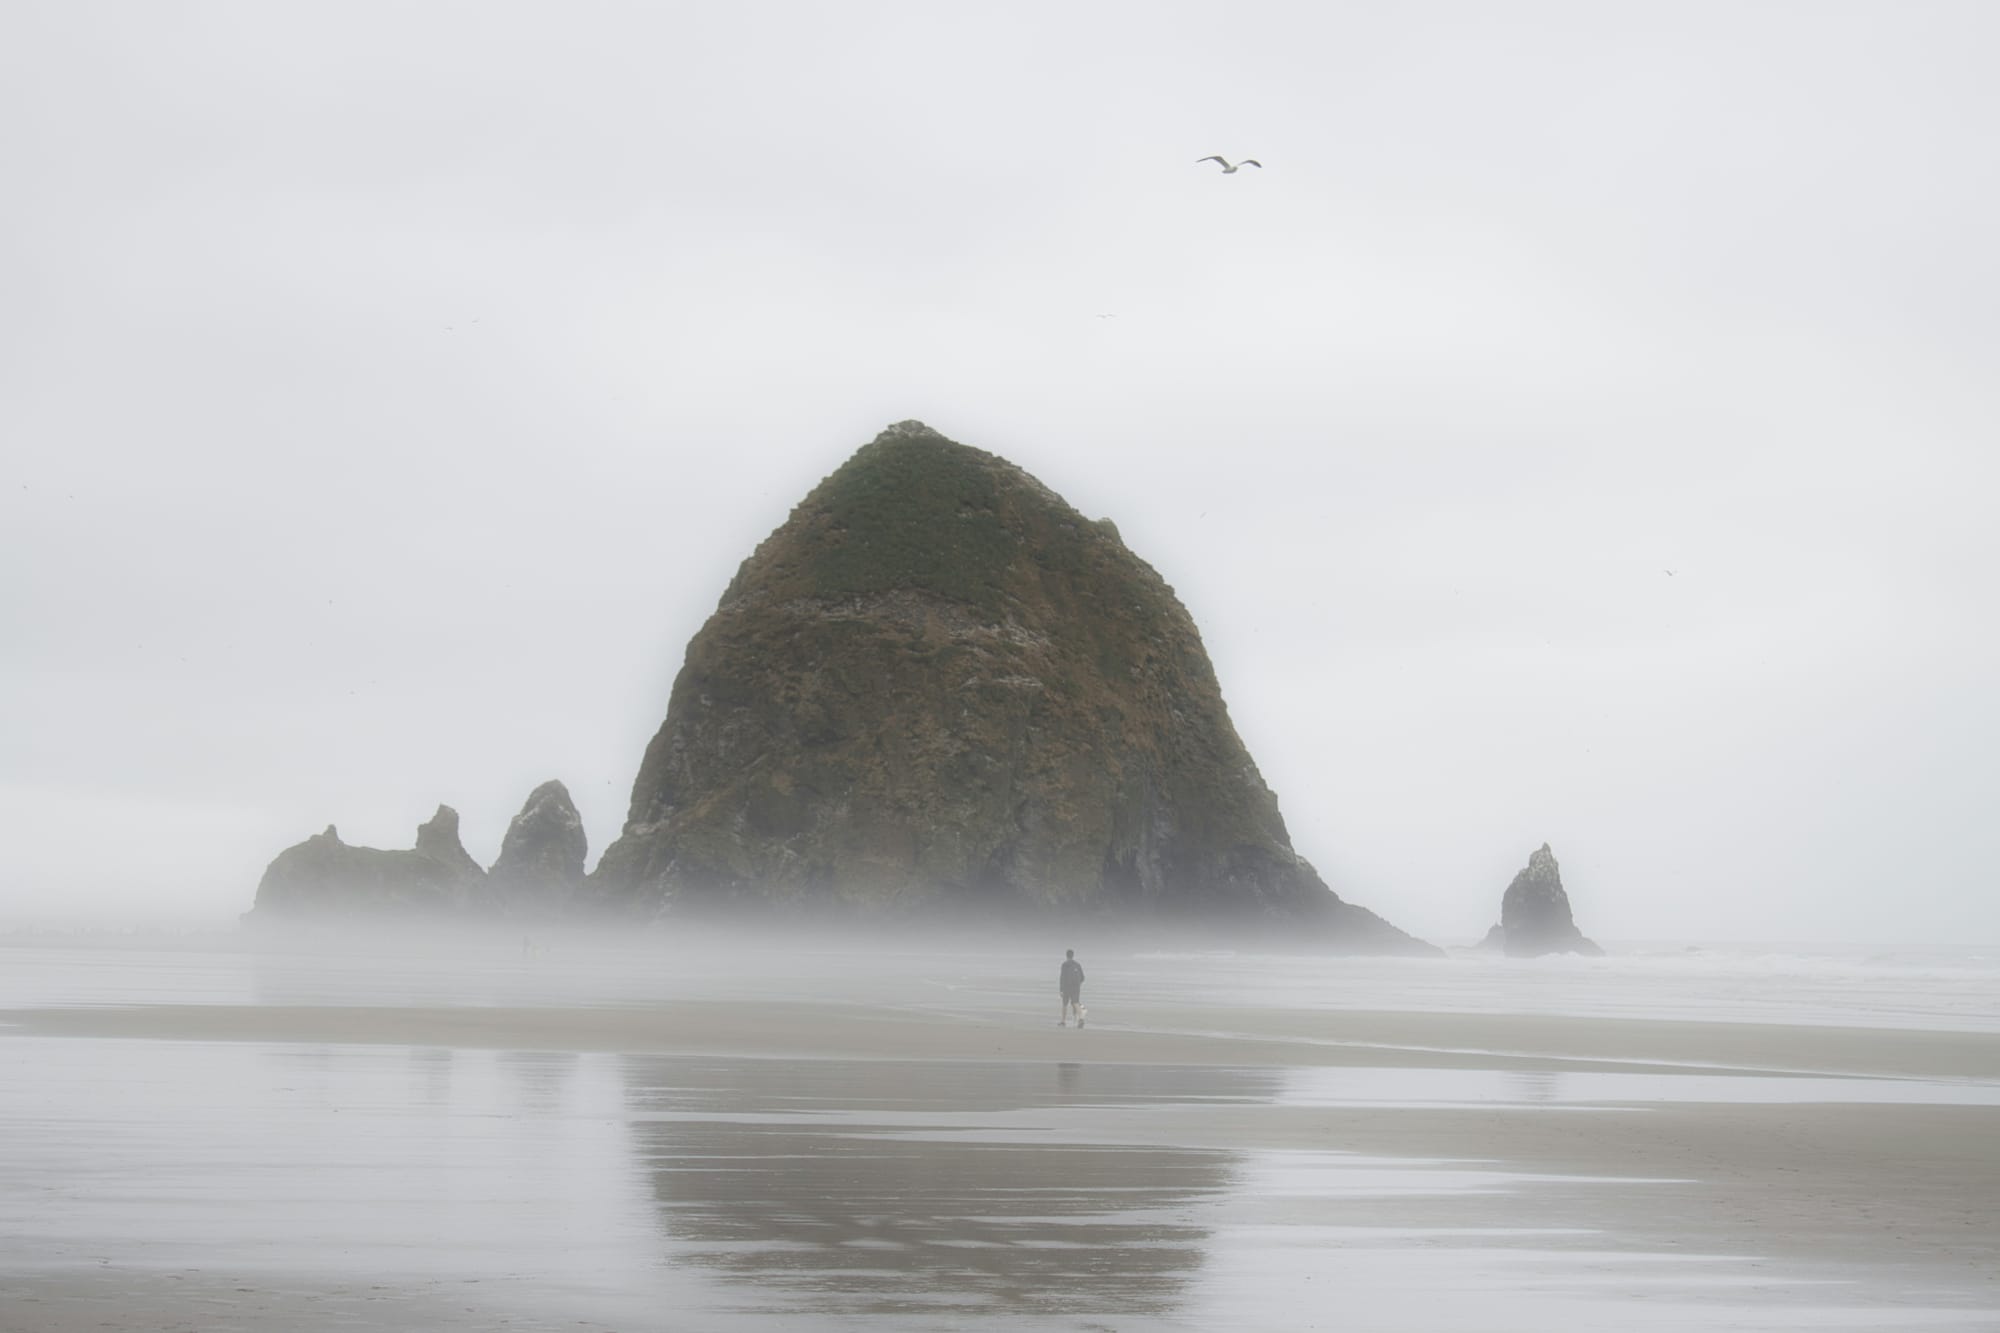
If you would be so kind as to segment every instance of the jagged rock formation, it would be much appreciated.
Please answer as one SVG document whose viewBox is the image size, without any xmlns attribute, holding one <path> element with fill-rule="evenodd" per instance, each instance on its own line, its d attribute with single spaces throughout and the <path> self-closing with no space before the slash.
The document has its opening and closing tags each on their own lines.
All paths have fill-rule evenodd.
<svg viewBox="0 0 2000 1333">
<path fill-rule="evenodd" d="M 1560 880 L 1559 868 L 1549 845 L 1545 843 L 1530 856 L 1527 866 L 1515 876 L 1503 895 L 1501 921 L 1490 930 L 1481 947 L 1500 948 L 1510 957 L 1532 957 L 1552 953 L 1573 953 L 1600 957 L 1604 950 L 1582 935 L 1573 920 L 1570 903 Z"/>
<path fill-rule="evenodd" d="M 431 819 L 419 827 L 413 850 L 387 850 L 346 845 L 333 826 L 278 854 L 260 880 L 252 911 L 257 918 L 333 916 L 381 911 L 447 914 L 462 908 L 477 891 L 485 874 L 466 852 L 459 839 L 458 814 L 448 806 L 440 805 Z"/>
<path fill-rule="evenodd" d="M 507 829 L 499 856 L 488 875 L 488 896 L 502 910 L 515 915 L 551 914 L 561 909 L 584 880 L 587 841 L 582 819 L 563 782 L 551 780 L 535 788 Z"/>
<path fill-rule="evenodd" d="M 461 841 L 459 812 L 449 806 L 440 804 L 431 819 L 418 827 L 414 851 L 437 862 L 451 872 L 456 882 L 468 885 L 476 883 L 486 874 L 465 849 Z"/>
<path fill-rule="evenodd" d="M 1429 950 L 1365 910 L 1340 901 L 1293 849 L 1276 801 L 1234 730 L 1195 625 L 1160 575 L 1125 547 L 1109 521 L 1089 521 L 1020 468 L 909 421 L 888 429 L 814 489 L 745 562 L 694 640 L 634 786 L 628 821 L 591 881 L 597 902 L 652 913 L 737 903 L 897 914 L 971 906 L 1014 917 L 1042 908 L 1115 917 L 1170 916 L 1290 930 L 1339 947 Z"/>
</svg>

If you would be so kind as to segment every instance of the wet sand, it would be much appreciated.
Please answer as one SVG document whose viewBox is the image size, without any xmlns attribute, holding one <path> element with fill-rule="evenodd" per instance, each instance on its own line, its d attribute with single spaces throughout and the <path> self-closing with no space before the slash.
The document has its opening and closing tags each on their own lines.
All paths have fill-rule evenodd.
<svg viewBox="0 0 2000 1333">
<path fill-rule="evenodd" d="M 1985 1033 L 1542 1016 L 1133 1005 L 1079 1033 L 1014 1002 L 660 1002 L 620 1007 L 159 1004 L 0 1011 L 0 1037 L 14 1069 L 108 1060 L 139 1101 L 185 1060 L 258 1081 L 259 1118 L 330 1136 L 361 1113 L 400 1116 L 420 1136 L 501 1116 L 541 1132 L 622 1134 L 602 1192 L 640 1187 L 623 1214 L 634 1249 L 571 1281 L 537 1270 L 529 1242 L 498 1237 L 484 1256 L 436 1255 L 416 1232 L 386 1259 L 295 1262 L 310 1237 L 250 1261 L 105 1236 L 88 1209 L 0 1266 L 8 1329 L 881 1327 L 886 1326 L 1522 1328 L 2000 1327 L 2000 1037 Z M 60 1217 L 63 1171 L 35 1172 L 0 1150 L 0 1193 L 41 1188 Z M 534 1094 L 520 1107 L 491 1092 L 460 1106 L 473 1076 L 512 1078 Z M 425 1070 L 424 1093 L 353 1091 L 402 1067 Z M 305 1106 L 294 1089 L 329 1068 L 343 1093 Z M 150 1114 L 110 1112 L 118 1133 L 140 1133 Z M 576 1106 L 591 1077 L 605 1087 L 603 1105 Z M 194 1110 L 178 1133 L 207 1145 Z M 349 1170 L 376 1151 L 357 1138 Z"/>
<path fill-rule="evenodd" d="M 1085 1054 L 1094 1062 L 1191 1065 L 1410 1066 L 1465 1068 L 1659 1069 L 2000 1080 L 2000 1036 L 1984 1033 L 1519 1015 L 1146 1007 L 1079 1032 L 1036 1021 L 1029 1012 L 967 1012 L 858 1003 L 682 1001 L 623 1008 L 529 1008 L 506 1006 L 166 1005 L 0 1010 L 0 1029 L 40 1035 L 456 1046 L 477 1048 L 896 1060 L 1059 1060 Z"/>
</svg>

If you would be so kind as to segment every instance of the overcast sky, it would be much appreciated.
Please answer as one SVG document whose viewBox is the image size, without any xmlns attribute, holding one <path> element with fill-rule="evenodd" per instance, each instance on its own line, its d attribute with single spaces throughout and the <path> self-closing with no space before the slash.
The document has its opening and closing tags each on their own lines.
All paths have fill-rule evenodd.
<svg viewBox="0 0 2000 1333">
<path fill-rule="evenodd" d="M 2000 7 L 1981 3 L 1359 4 L 103 4 L 15 0 L 0 9 L 0 810 L 0 920 L 228 919 L 277 850 L 334 821 L 349 841 L 402 847 L 439 800 L 454 804 L 483 863 L 532 785 L 560 776 L 580 799 L 595 855 L 612 837 L 685 648 L 738 563 L 816 481 L 888 423 L 910 417 L 1015 461 L 1122 535 L 1176 587 L 1202 629 L 1235 718 L 1305 853 L 1343 894 L 1443 943 L 1478 937 L 1531 849 L 1551 841 L 1584 929 L 1607 938 L 2000 942 L 2000 543 L 1992 516 L 2000 484 Z M 1204 154 L 1263 160 L 1225 178 Z"/>
</svg>

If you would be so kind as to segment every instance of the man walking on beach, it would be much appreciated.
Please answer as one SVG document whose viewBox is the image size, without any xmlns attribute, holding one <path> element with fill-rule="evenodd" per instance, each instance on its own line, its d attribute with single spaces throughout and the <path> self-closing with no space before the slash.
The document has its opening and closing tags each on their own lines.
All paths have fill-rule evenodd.
<svg viewBox="0 0 2000 1333">
<path fill-rule="evenodd" d="M 1058 1026 L 1066 1026 L 1070 1011 L 1075 1008 L 1078 1028 L 1084 1026 L 1084 1012 L 1080 1004 L 1080 992 L 1084 977 L 1084 972 L 1080 964 L 1075 961 L 1074 949 L 1066 950 L 1066 958 L 1059 973 L 1059 990 L 1061 998 L 1061 1013 Z"/>
</svg>

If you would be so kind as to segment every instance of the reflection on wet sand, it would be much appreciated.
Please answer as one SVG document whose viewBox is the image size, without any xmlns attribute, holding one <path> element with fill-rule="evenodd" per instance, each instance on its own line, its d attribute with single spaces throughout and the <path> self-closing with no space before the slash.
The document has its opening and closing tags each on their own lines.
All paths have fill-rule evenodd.
<svg viewBox="0 0 2000 1333">
<path fill-rule="evenodd" d="M 1064 1106 L 1119 1106 L 1259 1098 L 1268 1075 L 1231 1076 L 1243 1090 L 1218 1095 L 1216 1072 L 1149 1067 L 742 1061 L 704 1063 L 633 1058 L 625 1063 L 634 1145 L 648 1171 L 672 1257 L 742 1287 L 746 1303 L 772 1308 L 877 1315 L 947 1310 L 1017 1315 L 1164 1314 L 1176 1308 L 1203 1262 L 1209 1231 L 1201 1207 L 1230 1188 L 1240 1155 L 1224 1151 L 1079 1143 L 1033 1122 L 1035 1110 Z"/>
</svg>

